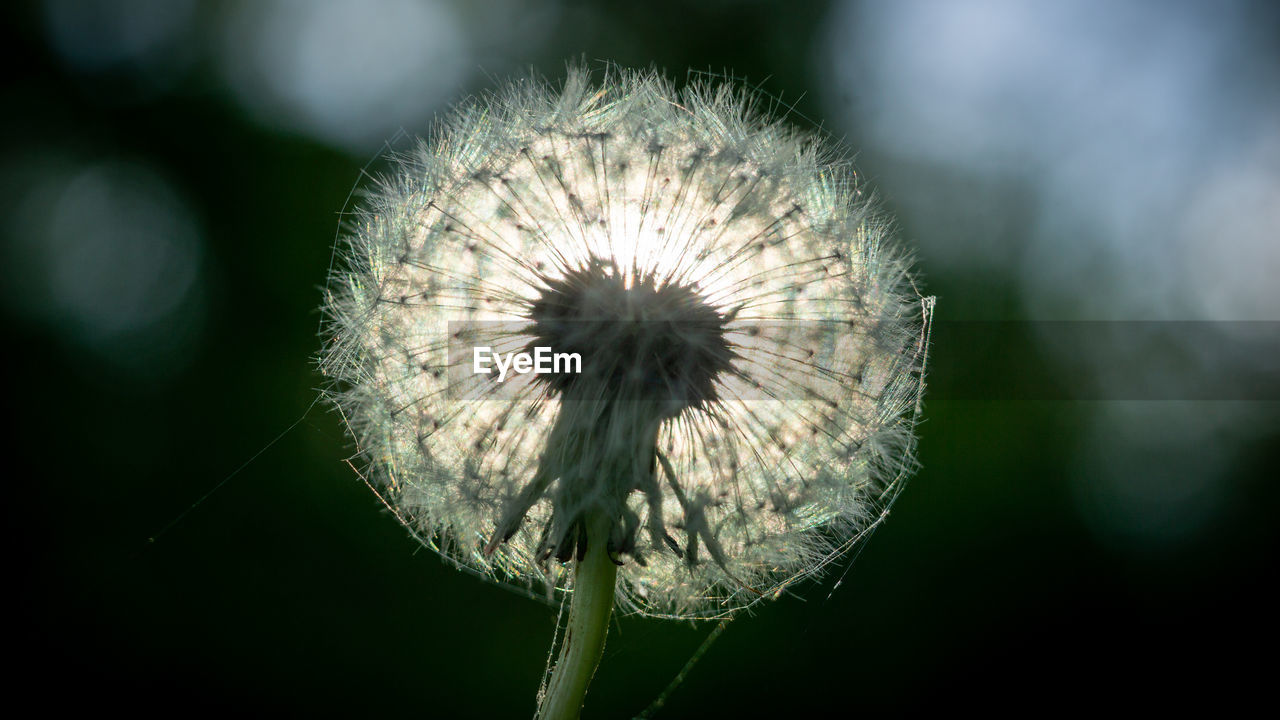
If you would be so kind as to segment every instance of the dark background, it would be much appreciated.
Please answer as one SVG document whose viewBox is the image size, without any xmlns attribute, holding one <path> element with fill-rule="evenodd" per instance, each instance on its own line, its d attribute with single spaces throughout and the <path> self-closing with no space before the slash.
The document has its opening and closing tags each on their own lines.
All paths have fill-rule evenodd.
<svg viewBox="0 0 1280 720">
<path fill-rule="evenodd" d="M 729 625 L 658 714 L 658 718 L 1115 708 L 1137 710 L 1222 709 L 1271 698 L 1274 679 L 1277 420 L 1274 355 L 1235 350 L 1242 332 L 1274 339 L 1280 261 L 1280 95 L 1277 15 L 1268 3 L 499 2 L 267 3 L 48 1 L 5 6 L 1 39 L 9 54 L 0 120 L 0 268 L 8 366 L 10 583 L 10 681 L 48 707 L 127 708 L 147 714 L 233 711 L 467 717 L 528 717 L 555 623 L 555 609 L 452 570 L 409 538 L 343 461 L 351 446 L 338 419 L 315 400 L 318 308 L 341 208 L 383 140 L 400 149 L 452 100 L 532 67 L 555 79 L 569 59 L 663 68 L 680 83 L 690 68 L 741 77 L 792 107 L 791 121 L 843 138 L 919 257 L 924 287 L 940 299 L 918 474 L 856 561 Z M 615 623 L 585 716 L 628 717 L 651 703 L 713 628 L 625 617 Z M 1042 320 L 1146 321 L 1133 342 L 1061 343 Z M 969 332 L 970 320 L 1004 320 L 997 337 Z M 1255 322 L 1188 330 L 1175 320 Z M 1262 385 L 1207 393 L 1234 376 Z M 1159 392 L 1127 392 L 1158 373 Z"/>
</svg>

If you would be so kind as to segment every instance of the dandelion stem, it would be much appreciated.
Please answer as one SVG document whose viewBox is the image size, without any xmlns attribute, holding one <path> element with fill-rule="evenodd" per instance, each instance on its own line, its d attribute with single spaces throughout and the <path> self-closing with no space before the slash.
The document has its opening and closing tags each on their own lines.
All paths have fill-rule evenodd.
<svg viewBox="0 0 1280 720">
<path fill-rule="evenodd" d="M 542 697 L 537 718 L 541 720 L 573 720 L 579 717 L 586 691 L 602 656 L 614 599 L 617 568 L 608 553 L 609 522 L 603 514 L 596 514 L 587 520 L 587 549 L 584 557 L 577 562 L 569 617 L 560 652 L 545 693 Z"/>
</svg>

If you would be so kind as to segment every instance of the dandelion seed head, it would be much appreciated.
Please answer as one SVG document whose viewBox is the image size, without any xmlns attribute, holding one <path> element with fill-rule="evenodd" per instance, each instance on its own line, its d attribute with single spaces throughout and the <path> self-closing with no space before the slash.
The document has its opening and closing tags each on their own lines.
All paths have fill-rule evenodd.
<svg viewBox="0 0 1280 720">
<path fill-rule="evenodd" d="M 585 552 L 587 513 L 604 513 L 612 524 L 607 549 L 619 567 L 619 607 L 650 615 L 707 618 L 731 613 L 822 569 L 878 524 L 911 469 L 931 303 L 914 292 L 909 265 L 837 148 L 761 115 L 752 96 L 727 85 L 696 83 L 679 92 L 659 74 L 611 70 L 598 82 L 576 68 L 559 89 L 532 78 L 461 104 L 371 192 L 349 226 L 346 266 L 331 277 L 325 308 L 330 321 L 320 367 L 336 381 L 332 393 L 387 504 L 424 542 L 458 564 L 503 581 L 562 589 L 569 581 L 562 564 Z M 465 373 L 456 351 L 481 342 L 507 352 L 546 347 L 582 356 L 582 372 L 516 375 L 502 383 Z"/>
</svg>

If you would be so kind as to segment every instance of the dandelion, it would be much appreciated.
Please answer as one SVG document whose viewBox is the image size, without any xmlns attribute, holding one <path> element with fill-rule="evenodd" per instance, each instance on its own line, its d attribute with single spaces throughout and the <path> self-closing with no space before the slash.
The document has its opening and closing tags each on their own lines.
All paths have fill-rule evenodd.
<svg viewBox="0 0 1280 720">
<path fill-rule="evenodd" d="M 911 469 L 932 301 L 916 294 L 908 263 L 847 164 L 827 143 L 764 117 L 749 93 L 697 81 L 681 92 L 656 73 L 609 70 L 600 83 L 575 68 L 558 90 L 532 78 L 460 105 L 371 192 L 349 228 L 348 267 L 333 274 L 326 300 L 330 336 L 320 361 L 372 479 L 388 506 L 424 543 L 458 565 L 501 581 L 572 594 L 568 630 L 539 714 L 574 718 L 599 657 L 611 608 L 662 618 L 725 618 L 821 570 L 880 523 Z"/>
</svg>

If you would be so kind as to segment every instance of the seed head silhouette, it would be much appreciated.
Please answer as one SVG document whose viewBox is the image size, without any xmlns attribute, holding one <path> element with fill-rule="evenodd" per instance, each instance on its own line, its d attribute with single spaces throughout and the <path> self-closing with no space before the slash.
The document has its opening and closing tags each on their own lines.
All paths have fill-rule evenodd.
<svg viewBox="0 0 1280 720">
<path fill-rule="evenodd" d="M 325 301 L 327 338 L 319 361 L 375 487 L 402 522 L 447 559 L 495 579 L 549 591 L 574 589 L 571 562 L 601 548 L 617 570 L 616 599 L 622 611 L 677 618 L 724 617 L 821 570 L 879 524 L 911 471 L 933 300 L 915 292 L 909 261 L 837 146 L 765 117 L 754 94 L 698 80 L 679 92 L 658 73 L 610 70 L 598 81 L 576 68 L 559 88 L 531 78 L 461 104 L 372 188 L 347 228 L 344 266 L 331 277 Z M 507 356 L 547 348 L 567 361 L 553 372 L 520 371 L 477 373 L 476 347 Z"/>
</svg>

